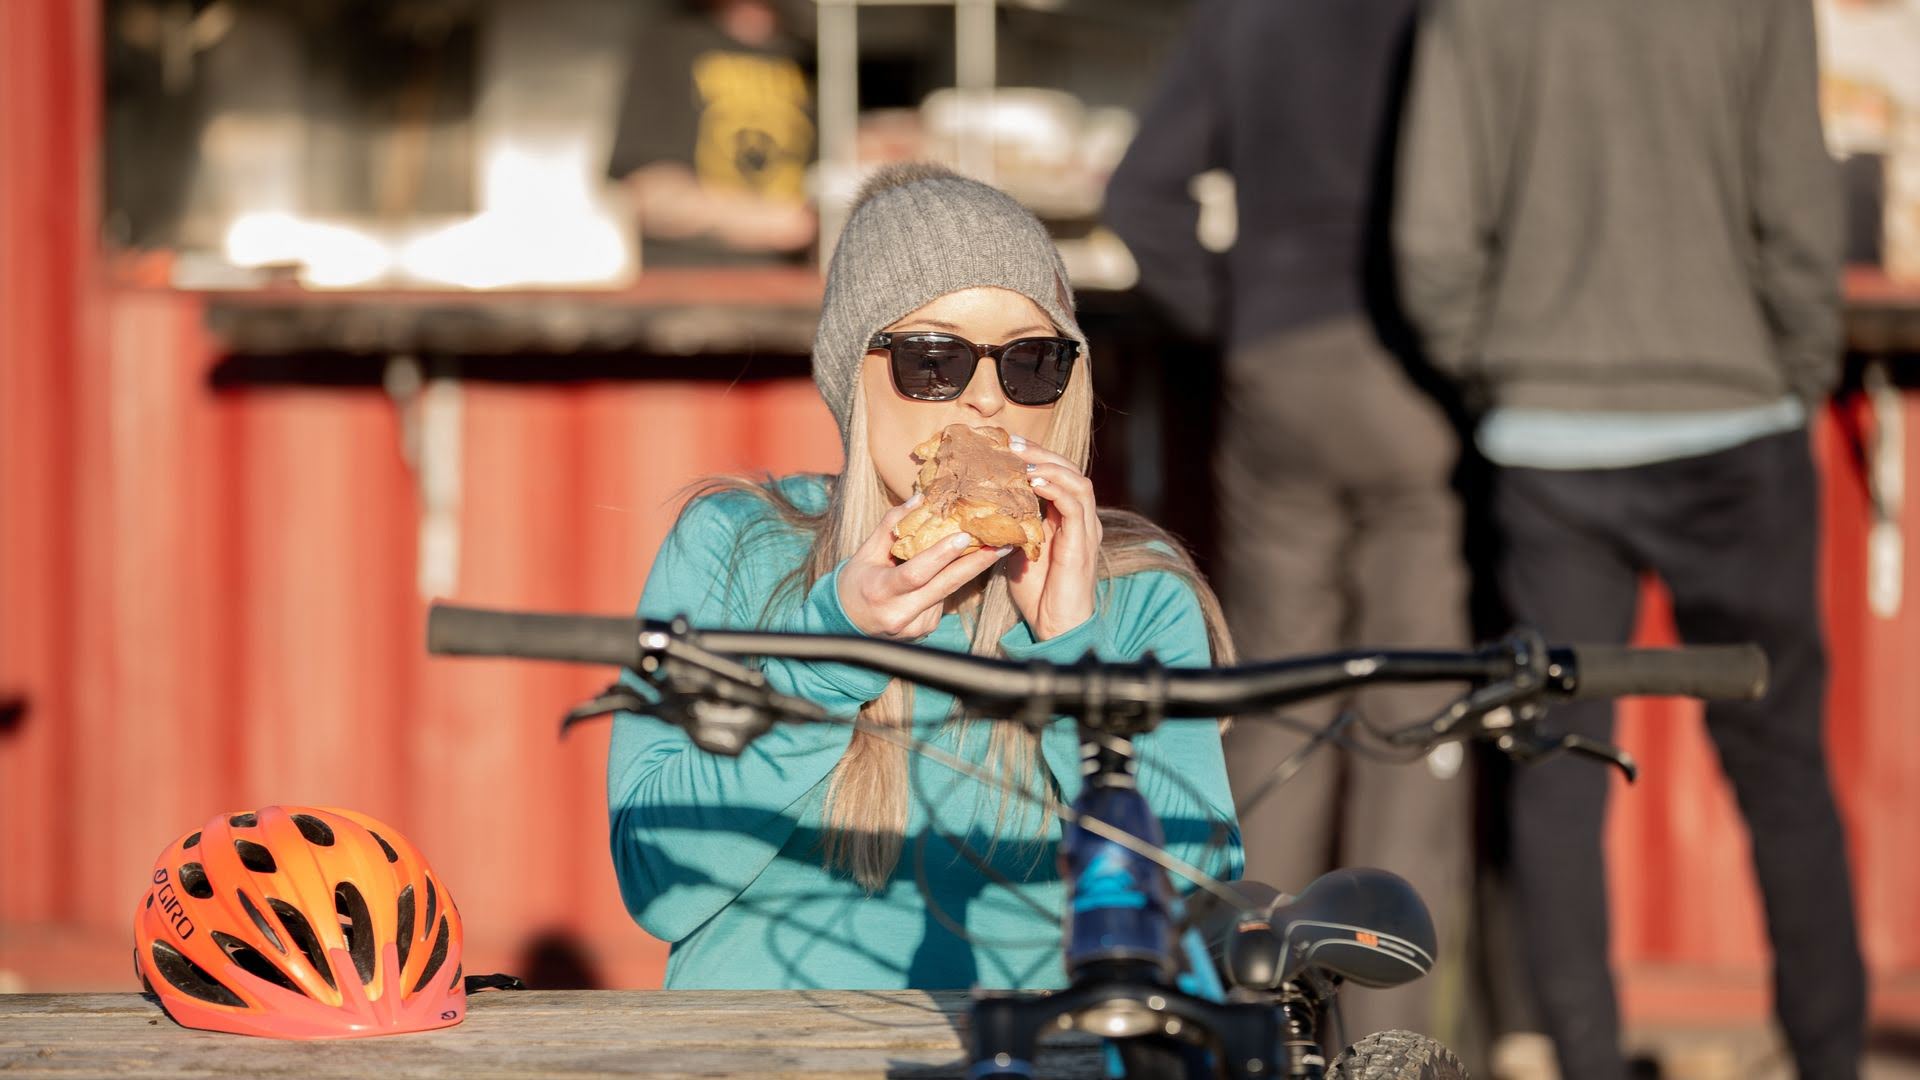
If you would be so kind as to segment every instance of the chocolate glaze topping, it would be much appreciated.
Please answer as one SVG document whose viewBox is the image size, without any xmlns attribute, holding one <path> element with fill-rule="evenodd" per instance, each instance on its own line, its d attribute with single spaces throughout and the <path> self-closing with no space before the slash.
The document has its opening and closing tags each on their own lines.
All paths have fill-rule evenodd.
<svg viewBox="0 0 1920 1080">
<path fill-rule="evenodd" d="M 942 513 L 962 499 L 978 507 L 989 507 L 1016 519 L 1040 517 L 1039 503 L 1026 478 L 1025 463 L 1009 450 L 1009 435 L 1001 428 L 975 429 L 960 423 L 946 427 L 936 441 L 931 439 L 914 450 L 915 458 L 924 462 L 919 478 L 922 495 Z M 922 454 L 933 445 L 933 455 Z"/>
</svg>

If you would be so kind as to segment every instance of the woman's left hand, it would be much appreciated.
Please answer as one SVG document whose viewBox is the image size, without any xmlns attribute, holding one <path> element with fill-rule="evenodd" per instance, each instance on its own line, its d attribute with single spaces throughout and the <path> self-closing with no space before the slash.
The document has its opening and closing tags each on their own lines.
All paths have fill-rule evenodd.
<svg viewBox="0 0 1920 1080">
<path fill-rule="evenodd" d="M 1029 479 L 1042 504 L 1046 541 L 1039 559 L 1031 560 L 1018 550 L 1005 560 L 1013 600 L 1036 640 L 1047 640 L 1073 629 L 1093 616 L 1098 560 L 1102 542 L 1102 530 L 1091 481 L 1064 457 L 1015 436 L 1011 448 L 1027 464 Z"/>
</svg>

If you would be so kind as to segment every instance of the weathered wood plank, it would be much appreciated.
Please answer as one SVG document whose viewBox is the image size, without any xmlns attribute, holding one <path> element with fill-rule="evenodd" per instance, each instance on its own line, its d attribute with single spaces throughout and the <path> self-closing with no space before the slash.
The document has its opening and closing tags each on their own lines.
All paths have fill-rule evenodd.
<svg viewBox="0 0 1920 1080">
<path fill-rule="evenodd" d="M 700 1077 L 962 1077 L 965 994 L 904 992 L 529 992 L 475 994 L 465 1023 L 447 1031 L 373 1039 L 310 1043 L 282 1042 L 192 1031 L 172 1023 L 150 999 L 135 994 L 0 995 L 0 1077 L 132 1075 L 178 1078 L 251 1076 L 356 1077 L 369 1075 L 423 1077 L 619 1076 Z M 1060 1039 L 1039 1063 L 1045 1076 L 1077 1078 L 1103 1075 L 1093 1040 L 1077 1036 Z"/>
</svg>

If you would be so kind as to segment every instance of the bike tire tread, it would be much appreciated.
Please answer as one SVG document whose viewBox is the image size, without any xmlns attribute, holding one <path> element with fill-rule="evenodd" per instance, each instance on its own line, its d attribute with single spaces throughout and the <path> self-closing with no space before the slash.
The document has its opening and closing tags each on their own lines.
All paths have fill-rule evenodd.
<svg viewBox="0 0 1920 1080">
<path fill-rule="evenodd" d="M 1437 1039 L 1409 1031 L 1393 1030 L 1369 1035 L 1350 1046 L 1339 1055 L 1328 1069 L 1328 1080 L 1468 1080 L 1468 1073 L 1456 1055 Z"/>
</svg>

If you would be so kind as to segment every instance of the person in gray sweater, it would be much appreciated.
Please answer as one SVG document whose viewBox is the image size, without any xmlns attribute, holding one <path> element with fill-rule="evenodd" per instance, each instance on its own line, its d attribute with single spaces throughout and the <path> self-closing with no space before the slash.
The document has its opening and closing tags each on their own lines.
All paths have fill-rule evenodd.
<svg viewBox="0 0 1920 1080">
<path fill-rule="evenodd" d="M 1824 646 L 1815 589 L 1818 502 L 1805 425 L 1838 376 L 1842 193 L 1819 126 L 1813 17 L 1808 0 L 1434 0 L 1423 13 L 1401 142 L 1394 237 L 1403 301 L 1433 361 L 1457 381 L 1480 415 L 1475 440 L 1498 469 L 1492 513 L 1501 533 L 1500 586 L 1513 617 L 1560 641 L 1623 642 L 1632 631 L 1640 574 L 1656 571 L 1671 589 L 1678 632 L 1690 643 L 1758 641 L 1770 656 L 1773 685 L 1763 702 L 1709 706 L 1707 723 L 1748 826 L 1775 959 L 1776 1008 L 1802 1077 L 1855 1077 L 1864 1039 L 1865 994 L 1843 834 L 1823 753 Z M 1591 766 L 1557 759 L 1518 771 L 1508 813 L 1520 928 L 1538 1004 L 1567 1080 L 1625 1076 L 1609 957 L 1602 828 L 1609 777 Z M 1553 714 L 1560 729 L 1604 738 L 1613 726 L 1610 707 L 1578 704 Z"/>
</svg>

